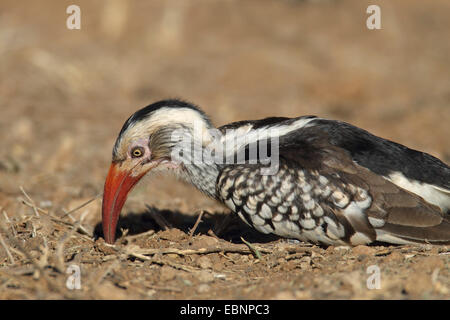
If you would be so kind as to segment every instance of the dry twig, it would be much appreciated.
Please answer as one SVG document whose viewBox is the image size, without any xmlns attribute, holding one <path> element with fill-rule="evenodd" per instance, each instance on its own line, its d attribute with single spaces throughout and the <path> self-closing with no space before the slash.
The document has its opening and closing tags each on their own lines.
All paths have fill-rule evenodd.
<svg viewBox="0 0 450 320">
<path fill-rule="evenodd" d="M 42 266 L 39 261 L 36 261 L 30 254 L 22 245 L 18 239 L 14 237 L 9 237 L 9 240 L 22 252 L 26 259 L 28 259 L 33 266 L 34 268 L 33 274 L 34 278 L 38 278 L 41 276 L 52 291 L 58 292 L 59 288 L 50 280 L 46 274 L 45 275 L 44 268 L 46 266 Z M 7 234 L 6 230 L 0 224 L 0 231 L 5 233 L 6 234 Z"/>
<path fill-rule="evenodd" d="M 4 210 L 2 211 L 6 221 L 10 226 L 14 236 L 16 237 L 17 236 L 17 232 L 14 226 L 14 225 L 11 220 L 10 220 L 8 215 L 6 211 Z"/>
<path fill-rule="evenodd" d="M 125 238 L 125 240 L 134 240 L 141 237 L 145 236 L 149 236 L 155 234 L 155 231 L 152 229 L 145 232 L 134 235 L 127 235 Z"/>
<path fill-rule="evenodd" d="M 144 249 L 139 247 L 135 245 L 125 247 L 125 252 L 128 254 L 136 254 L 141 256 L 143 255 L 145 256 L 159 254 L 165 255 L 166 254 L 177 254 L 183 256 L 195 254 L 206 254 L 224 252 L 243 253 L 247 254 L 252 252 L 246 245 L 234 244 L 228 243 L 230 244 L 210 246 L 206 248 L 194 249 L 185 249 L 185 250 L 173 248 L 151 249 Z M 269 253 L 273 251 L 268 249 L 262 248 L 258 248 L 259 252 Z"/>
<path fill-rule="evenodd" d="M 155 290 L 160 291 L 170 291 L 177 292 L 181 292 L 183 291 L 179 288 L 173 287 L 163 287 L 151 285 L 145 285 L 146 288 Z"/>
<path fill-rule="evenodd" d="M 12 265 L 16 264 L 15 263 L 15 261 L 8 247 L 4 241 L 4 240 L 1 234 L 0 235 L 0 243 L 3 247 L 5 250 L 9 260 Z"/>
<path fill-rule="evenodd" d="M 19 188 L 23 194 L 27 199 L 31 205 L 30 207 L 32 208 L 36 216 L 39 217 L 39 215 L 38 210 L 36 205 L 30 196 L 27 194 L 22 186 L 19 187 Z"/>
<path fill-rule="evenodd" d="M 189 236 L 192 237 L 199 224 L 201 221 L 201 219 L 206 211 L 202 210 L 201 210 L 197 219 L 193 227 L 192 228 L 189 232 Z"/>
<path fill-rule="evenodd" d="M 28 196 L 29 200 L 21 199 L 22 204 L 32 208 L 38 212 L 47 216 L 53 221 L 64 225 L 73 227 L 75 222 L 77 222 L 75 218 L 72 217 L 70 213 L 80 209 L 97 198 L 99 197 L 97 196 L 80 206 L 68 212 L 62 211 L 73 221 L 71 222 L 65 221 L 58 217 L 53 215 L 47 211 L 35 205 L 33 200 Z M 77 230 L 80 233 L 84 236 L 87 235 L 92 238 L 93 237 L 92 233 L 87 230 L 80 224 L 79 223 Z M 93 240 L 89 238 L 88 238 L 87 239 L 91 241 Z"/>
<path fill-rule="evenodd" d="M 260 259 L 262 258 L 261 254 L 257 248 L 256 248 L 244 239 L 242 238 L 244 237 L 240 237 L 241 239 L 249 248 L 254 254 L 256 257 L 256 258 Z"/>
<path fill-rule="evenodd" d="M 149 214 L 163 231 L 173 228 L 173 226 L 161 215 L 156 212 L 155 211 L 151 206 L 147 205 L 146 205 Z"/>
<path fill-rule="evenodd" d="M 58 242 L 56 248 L 56 252 L 55 252 L 57 260 L 56 267 L 61 273 L 65 272 L 64 251 L 64 246 L 66 242 L 70 239 L 78 228 L 78 224 L 81 222 L 77 222 L 77 224 L 62 236 L 60 240 Z"/>
<path fill-rule="evenodd" d="M 68 211 L 69 212 L 64 212 L 64 215 L 62 215 L 62 219 L 63 218 L 67 216 L 70 216 L 70 214 L 75 212 L 81 209 L 102 196 L 102 193 L 99 194 L 87 201 L 75 208 Z"/>
</svg>

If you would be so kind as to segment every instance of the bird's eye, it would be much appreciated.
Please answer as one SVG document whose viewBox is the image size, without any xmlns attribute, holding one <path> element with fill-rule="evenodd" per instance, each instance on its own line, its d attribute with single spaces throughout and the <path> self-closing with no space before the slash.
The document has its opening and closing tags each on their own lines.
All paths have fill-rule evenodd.
<svg viewBox="0 0 450 320">
<path fill-rule="evenodd" d="M 138 158 L 143 156 L 144 152 L 143 148 L 141 147 L 137 147 L 133 148 L 131 152 L 131 156 L 134 158 Z"/>
</svg>

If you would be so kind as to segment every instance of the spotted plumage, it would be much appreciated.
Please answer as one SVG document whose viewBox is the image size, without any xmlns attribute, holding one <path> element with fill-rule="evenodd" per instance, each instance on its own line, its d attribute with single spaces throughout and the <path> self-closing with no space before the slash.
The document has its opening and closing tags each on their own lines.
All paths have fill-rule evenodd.
<svg viewBox="0 0 450 320">
<path fill-rule="evenodd" d="M 440 244 L 450 242 L 450 168 L 440 160 L 432 156 L 375 136 L 364 130 L 343 122 L 318 118 L 313 116 L 293 118 L 270 118 L 253 121 L 242 121 L 226 125 L 213 132 L 214 128 L 204 113 L 192 105 L 175 100 L 169 100 L 156 103 L 139 111 L 127 121 L 118 138 L 113 153 L 113 160 L 125 164 L 128 160 L 126 151 L 133 137 L 140 136 L 148 148 L 149 158 L 144 160 L 155 164 L 152 169 L 163 164 L 170 165 L 177 175 L 189 182 L 209 196 L 223 203 L 249 225 L 263 233 L 271 233 L 284 237 L 328 245 L 355 245 L 372 243 L 376 241 L 398 244 L 420 242 Z M 215 161 L 192 161 L 192 157 L 178 158 L 167 151 L 161 153 L 159 145 L 155 146 L 154 137 L 160 137 L 160 133 L 177 127 L 183 129 L 181 135 L 188 138 L 187 146 L 199 146 L 201 153 L 216 155 Z M 267 175 L 270 164 L 262 160 L 273 157 L 276 152 L 277 169 Z M 180 140 L 175 141 L 167 134 L 164 141 L 157 141 L 168 147 L 176 145 Z M 269 144 L 265 159 L 261 152 L 261 142 Z M 195 133 L 194 127 L 201 127 L 201 140 Z M 220 154 L 224 150 L 228 152 L 227 156 Z M 148 172 L 143 164 L 141 171 Z M 172 121 L 166 122 L 170 113 Z M 140 171 L 133 174 L 139 177 Z M 153 157 L 155 148 L 157 156 Z"/>
</svg>

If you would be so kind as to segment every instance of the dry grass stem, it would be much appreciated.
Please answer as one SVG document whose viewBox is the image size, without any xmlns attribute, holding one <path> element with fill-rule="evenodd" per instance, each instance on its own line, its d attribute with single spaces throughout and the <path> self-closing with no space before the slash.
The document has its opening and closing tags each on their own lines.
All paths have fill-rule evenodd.
<svg viewBox="0 0 450 320">
<path fill-rule="evenodd" d="M 38 210 L 36 205 L 32 199 L 26 192 L 22 186 L 19 187 L 19 188 L 25 197 L 26 197 L 30 204 L 30 206 L 33 210 L 36 216 L 36 217 L 40 217 L 39 216 Z"/>
<path fill-rule="evenodd" d="M 195 223 L 191 230 L 189 232 L 189 236 L 192 237 L 199 224 L 201 221 L 201 219 L 206 211 L 202 210 L 201 210 Z"/>
<path fill-rule="evenodd" d="M 163 216 L 156 212 L 153 208 L 148 205 L 146 205 L 148 212 L 150 215 L 162 230 L 165 230 L 173 228 L 173 227 Z"/>
<path fill-rule="evenodd" d="M 7 255 L 10 262 L 10 264 L 14 265 L 15 263 L 15 261 L 10 251 L 1 234 L 0 235 L 0 243 L 6 252 Z"/>
<path fill-rule="evenodd" d="M 244 237 L 240 237 L 242 241 L 246 244 L 251 251 L 256 257 L 256 258 L 261 259 L 262 257 L 260 251 L 255 247 L 244 239 L 242 238 Z"/>
<path fill-rule="evenodd" d="M 66 212 L 64 212 L 64 214 L 60 217 L 63 218 L 67 216 L 70 216 L 70 214 L 75 212 L 83 208 L 95 200 L 101 198 L 103 194 L 101 193 L 99 194 L 87 201 L 77 207 Z"/>
</svg>

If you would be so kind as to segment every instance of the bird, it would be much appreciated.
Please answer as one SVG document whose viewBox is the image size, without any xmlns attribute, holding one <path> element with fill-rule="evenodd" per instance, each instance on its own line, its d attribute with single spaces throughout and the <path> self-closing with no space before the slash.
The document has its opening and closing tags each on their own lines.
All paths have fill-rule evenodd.
<svg viewBox="0 0 450 320">
<path fill-rule="evenodd" d="M 434 156 L 377 136 L 365 130 L 343 121 L 326 119 L 317 116 L 279 117 L 239 121 L 215 128 L 207 115 L 197 105 L 178 99 L 169 99 L 155 102 L 137 111 L 126 120 L 114 144 L 111 164 L 105 180 L 102 208 L 102 224 L 105 241 L 111 244 L 115 242 L 118 219 L 129 192 L 148 172 L 172 172 L 182 180 L 191 184 L 205 194 L 223 204 L 250 226 L 263 233 L 325 246 L 350 246 L 376 244 L 450 244 L 450 167 Z"/>
</svg>

